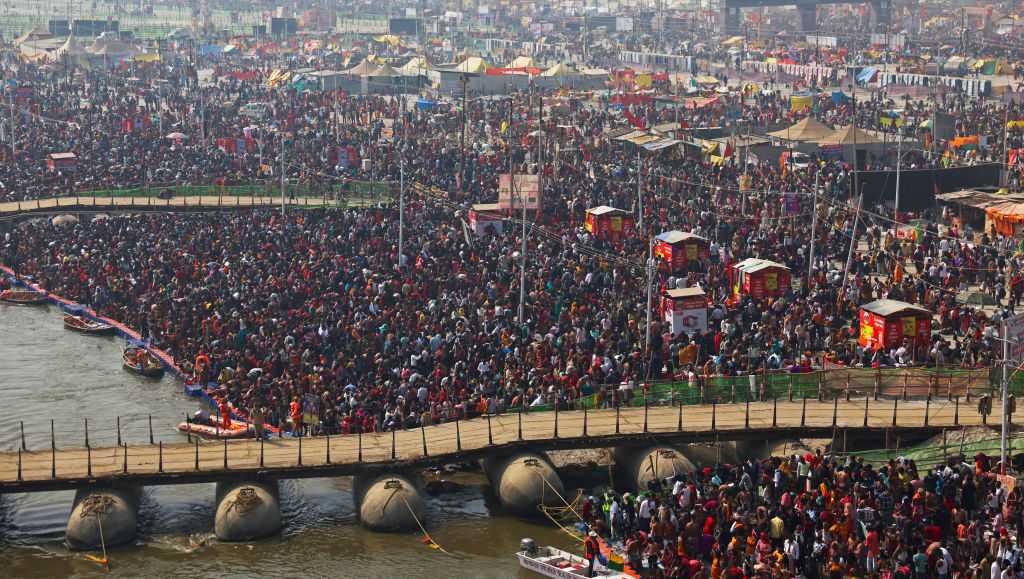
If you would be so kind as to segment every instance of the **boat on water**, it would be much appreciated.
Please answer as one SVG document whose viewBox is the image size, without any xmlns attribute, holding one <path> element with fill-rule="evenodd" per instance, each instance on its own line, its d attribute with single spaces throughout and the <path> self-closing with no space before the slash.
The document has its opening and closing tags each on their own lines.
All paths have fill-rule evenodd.
<svg viewBox="0 0 1024 579">
<path fill-rule="evenodd" d="M 589 577 L 589 561 L 582 557 L 550 546 L 542 547 L 537 547 L 532 539 L 523 539 L 520 546 L 521 550 L 516 553 L 520 566 L 543 576 L 558 579 L 583 579 Z M 593 577 L 605 579 L 635 579 L 632 575 L 623 572 L 610 569 L 596 562 Z"/>
<path fill-rule="evenodd" d="M 91 320 L 82 316 L 78 316 L 73 314 L 65 314 L 63 319 L 64 327 L 69 330 L 81 333 L 93 335 L 110 335 L 114 333 L 115 329 L 112 325 L 101 322 Z"/>
<path fill-rule="evenodd" d="M 28 290 L 7 289 L 0 292 L 0 302 L 16 305 L 42 305 L 46 304 L 48 300 L 45 294 Z"/>
<path fill-rule="evenodd" d="M 132 346 L 125 349 L 123 353 L 123 367 L 130 372 L 144 376 L 157 378 L 162 376 L 165 370 L 163 363 L 144 348 Z"/>
<path fill-rule="evenodd" d="M 226 427 L 220 417 L 213 415 L 197 415 L 193 420 L 180 423 L 177 427 L 179 431 L 207 438 L 218 439 L 230 439 L 254 437 L 256 433 L 255 426 L 248 422 L 239 420 L 232 420 L 230 425 Z"/>
</svg>

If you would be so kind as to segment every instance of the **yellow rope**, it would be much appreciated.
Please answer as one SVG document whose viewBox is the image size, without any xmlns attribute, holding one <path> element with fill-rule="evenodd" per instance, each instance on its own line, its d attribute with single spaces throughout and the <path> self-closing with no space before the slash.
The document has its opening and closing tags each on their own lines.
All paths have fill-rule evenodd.
<svg viewBox="0 0 1024 579">
<path fill-rule="evenodd" d="M 400 496 L 410 513 L 410 514 L 419 527 L 425 537 L 429 542 L 428 544 L 432 547 L 448 555 L 452 554 L 447 551 L 438 543 L 433 539 L 417 516 L 405 497 L 400 495 Z"/>
</svg>

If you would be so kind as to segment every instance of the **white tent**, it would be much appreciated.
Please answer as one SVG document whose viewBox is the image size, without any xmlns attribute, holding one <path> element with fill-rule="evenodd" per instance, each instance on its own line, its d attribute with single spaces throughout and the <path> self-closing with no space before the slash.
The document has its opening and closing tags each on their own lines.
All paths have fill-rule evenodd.
<svg viewBox="0 0 1024 579">
<path fill-rule="evenodd" d="M 574 75 L 578 74 L 572 67 L 563 63 L 559 63 L 542 72 L 540 76 L 547 77 L 560 77 Z"/>
<path fill-rule="evenodd" d="M 537 66 L 535 61 L 532 57 L 528 56 L 519 56 L 512 61 L 509 65 L 509 68 L 528 68 Z"/>
<path fill-rule="evenodd" d="M 456 72 L 483 74 L 489 66 L 484 59 L 477 57 L 468 57 L 455 68 Z"/>
<path fill-rule="evenodd" d="M 429 61 L 424 57 L 415 57 L 398 69 L 401 74 L 408 76 L 419 76 L 424 75 L 433 68 Z"/>
</svg>

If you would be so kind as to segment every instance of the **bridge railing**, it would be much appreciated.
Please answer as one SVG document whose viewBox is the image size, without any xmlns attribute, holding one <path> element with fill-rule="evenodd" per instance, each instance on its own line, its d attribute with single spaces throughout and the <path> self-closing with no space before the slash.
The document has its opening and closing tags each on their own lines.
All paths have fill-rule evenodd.
<svg viewBox="0 0 1024 579">
<path fill-rule="evenodd" d="M 46 490 L 60 488 L 61 480 L 71 486 L 102 478 L 134 478 L 149 482 L 182 482 L 181 475 L 190 475 L 192 480 L 213 480 L 240 471 L 261 473 L 278 470 L 282 476 L 319 476 L 316 467 L 342 467 L 350 474 L 365 465 L 384 467 L 396 462 L 409 466 L 433 460 L 454 460 L 478 458 L 490 448 L 528 444 L 538 449 L 620 444 L 641 440 L 711 440 L 765 436 L 765 432 L 833 434 L 840 429 L 932 428 L 939 429 L 986 424 L 986 416 L 978 406 L 962 404 L 960 398 L 903 402 L 898 398 L 875 401 L 871 395 L 860 399 L 821 401 L 808 397 L 796 402 L 779 401 L 714 404 L 696 407 L 683 404 L 584 410 L 501 414 L 403 430 L 341 436 L 304 437 L 266 440 L 225 440 L 202 443 L 196 438 L 169 444 L 162 439 L 137 441 L 122 440 L 122 445 L 102 447 L 79 439 L 78 444 L 60 448 L 53 438 L 48 445 L 0 454 L 0 486 L 7 490 Z M 1002 409 L 996 405 L 990 414 L 998 417 Z"/>
<path fill-rule="evenodd" d="M 630 393 L 616 396 L 610 391 L 618 385 L 607 385 L 600 387 L 598 392 L 586 395 L 573 402 L 573 407 L 593 409 L 613 406 L 617 403 L 633 406 L 648 404 L 681 404 L 738 403 L 776 399 L 789 401 L 811 398 L 829 400 L 837 397 L 856 398 L 871 396 L 876 399 L 898 397 L 904 398 L 943 397 L 950 400 L 958 396 L 966 400 L 993 392 L 989 369 L 970 370 L 925 368 L 834 368 L 804 373 L 792 373 L 785 371 L 775 371 L 739 376 L 721 376 L 699 377 L 695 386 L 685 382 L 670 381 L 652 382 L 645 388 L 638 388 Z M 529 412 L 553 410 L 551 403 L 528 408 Z"/>
</svg>

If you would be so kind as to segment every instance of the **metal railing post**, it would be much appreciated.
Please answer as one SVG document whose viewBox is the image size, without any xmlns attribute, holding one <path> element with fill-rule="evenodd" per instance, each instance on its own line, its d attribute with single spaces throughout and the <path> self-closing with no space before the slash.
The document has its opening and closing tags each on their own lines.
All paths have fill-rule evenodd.
<svg viewBox="0 0 1024 579">
<path fill-rule="evenodd" d="M 712 400 L 712 409 L 711 428 L 712 432 L 716 430 L 717 408 L 717 400 Z"/>
<path fill-rule="evenodd" d="M 126 474 L 128 473 L 128 446 L 125 442 L 122 447 L 123 449 L 123 473 Z"/>
<path fill-rule="evenodd" d="M 523 411 L 521 410 L 518 414 L 518 440 L 521 441 L 523 440 L 523 436 L 522 421 Z"/>
<path fill-rule="evenodd" d="M 302 466 L 302 442 L 304 437 L 301 434 L 301 425 L 300 427 L 300 434 L 298 438 L 298 449 L 297 466 Z M 225 441 L 225 453 L 227 448 L 226 443 L 226 438 Z"/>
<path fill-rule="evenodd" d="M 327 434 L 326 441 L 326 464 L 331 464 L 331 449 L 330 445 L 331 441 L 331 436 Z"/>
<path fill-rule="evenodd" d="M 582 432 L 583 437 L 588 437 L 588 412 L 585 403 L 583 408 L 584 412 L 583 421 L 583 434 Z"/>
<path fill-rule="evenodd" d="M 260 436 L 259 440 L 259 444 L 260 448 L 259 449 L 260 453 L 259 458 L 259 465 L 261 468 L 264 467 L 264 438 Z M 361 462 L 362 457 L 361 456 L 361 447 L 360 449 L 359 461 Z"/>
<path fill-rule="evenodd" d="M 955 398 L 955 408 L 954 421 L 954 425 L 959 426 L 959 413 L 960 397 L 958 394 Z"/>
<path fill-rule="evenodd" d="M 91 447 L 86 446 L 87 454 L 87 476 L 91 478 L 92 476 L 92 470 L 91 451 Z M 20 451 L 19 454 L 20 457 Z"/>
<path fill-rule="evenodd" d="M 191 435 L 191 422 L 190 418 L 187 413 L 185 414 L 187 430 L 186 431 L 187 442 L 190 443 L 192 442 Z"/>
<path fill-rule="evenodd" d="M 462 452 L 462 429 L 458 427 L 460 421 L 458 416 L 455 416 L 455 450 Z M 522 421 L 519 424 L 519 440 L 523 440 L 523 434 Z"/>
<path fill-rule="evenodd" d="M 558 409 L 559 405 L 556 399 L 554 410 L 554 438 L 558 438 L 558 421 L 559 411 Z M 490 414 L 488 414 L 488 421 L 489 439 L 490 437 Z"/>
<path fill-rule="evenodd" d="M 681 401 L 678 408 L 677 431 L 681 432 L 683 429 L 683 405 Z"/>
<path fill-rule="evenodd" d="M 486 417 L 488 433 L 488 445 L 493 447 L 493 440 L 491 420 L 491 416 L 489 413 L 485 415 Z M 555 436 L 557 439 L 557 412 L 555 418 Z"/>
<path fill-rule="evenodd" d="M 866 428 L 868 427 L 869 419 L 869 410 L 870 396 L 865 396 L 865 404 L 863 422 L 863 427 Z"/>
<path fill-rule="evenodd" d="M 773 408 L 772 425 L 773 429 L 777 427 L 777 401 L 778 399 L 776 395 L 773 399 Z"/>
<path fill-rule="evenodd" d="M 396 430 L 392 430 L 391 459 L 395 460 L 397 456 L 396 451 Z"/>
<path fill-rule="evenodd" d="M 17 478 L 18 482 L 23 480 L 22 454 L 23 453 L 22 449 L 18 449 L 18 457 Z"/>
<path fill-rule="evenodd" d="M 425 429 L 422 423 L 420 427 L 422 440 L 424 457 L 428 456 L 427 442 L 425 434 Z"/>
<path fill-rule="evenodd" d="M 154 438 L 152 422 L 152 415 L 148 415 L 148 422 L 149 440 L 149 444 L 152 445 L 154 444 Z"/>
<path fill-rule="evenodd" d="M 163 445 L 161 440 L 158 444 L 158 454 L 159 458 L 158 461 L 158 472 L 162 473 L 164 472 L 163 463 Z"/>
<path fill-rule="evenodd" d="M 225 470 L 229 470 L 228 459 L 228 446 L 226 437 L 223 441 L 223 467 Z"/>
<path fill-rule="evenodd" d="M 647 393 L 645 389 L 644 398 L 644 412 L 643 433 L 647 434 L 648 430 L 648 415 L 649 405 Z"/>
<path fill-rule="evenodd" d="M 24 427 L 24 423 L 22 420 L 20 423 L 21 449 L 22 450 L 27 452 L 26 440 Z"/>
<path fill-rule="evenodd" d="M 198 471 L 200 469 L 199 460 L 199 441 L 197 437 L 195 441 L 195 455 L 194 470 Z M 262 460 L 262 453 L 261 455 L 261 462 Z"/>
<path fill-rule="evenodd" d="M 931 401 L 930 394 L 928 398 L 926 401 L 926 406 L 924 420 L 924 425 L 926 428 L 929 424 L 929 420 L 930 406 Z"/>
<path fill-rule="evenodd" d="M 617 403 L 616 408 L 615 434 L 620 434 L 620 405 L 618 404 Z"/>
<path fill-rule="evenodd" d="M 750 408 L 749 407 L 750 405 L 749 398 L 748 398 L 745 403 L 745 428 L 749 429 L 750 425 L 749 420 L 749 412 Z"/>
<path fill-rule="evenodd" d="M 84 424 L 85 444 L 86 448 L 90 448 L 90 443 L 88 425 L 88 418 L 84 418 Z"/>
<path fill-rule="evenodd" d="M 806 420 L 806 409 L 807 395 L 805 392 L 802 401 L 801 418 L 800 425 L 802 429 L 805 426 Z"/>
<path fill-rule="evenodd" d="M 55 436 L 54 421 L 55 420 L 51 419 L 51 477 L 56 480 L 56 451 Z"/>
<path fill-rule="evenodd" d="M 833 411 L 832 424 L 833 428 L 835 428 L 837 424 L 838 402 L 838 398 L 834 398 L 834 407 Z"/>
<path fill-rule="evenodd" d="M 893 401 L 894 402 L 893 407 L 893 411 L 891 423 L 891 427 L 896 427 L 897 419 L 898 404 L 899 398 L 895 397 Z"/>
<path fill-rule="evenodd" d="M 117 439 L 117 445 L 120 446 L 122 445 L 122 441 L 120 421 L 120 416 L 116 417 Z"/>
</svg>

